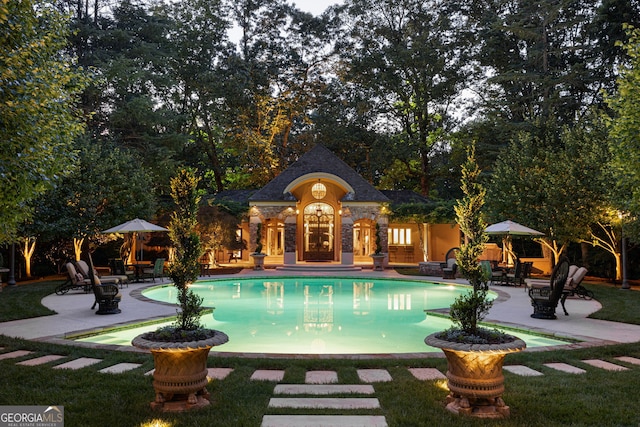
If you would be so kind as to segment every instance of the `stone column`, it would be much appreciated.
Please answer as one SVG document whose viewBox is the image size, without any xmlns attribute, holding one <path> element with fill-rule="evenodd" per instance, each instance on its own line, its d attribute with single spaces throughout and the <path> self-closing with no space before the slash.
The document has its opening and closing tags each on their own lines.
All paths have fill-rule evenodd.
<svg viewBox="0 0 640 427">
<path fill-rule="evenodd" d="M 389 255 L 388 234 L 388 218 L 385 216 L 380 216 L 377 221 L 380 227 L 379 229 L 380 241 L 382 249 L 382 253 L 386 254 L 384 261 L 384 267 L 388 266 L 389 262 L 389 258 L 388 253 Z"/>
<path fill-rule="evenodd" d="M 284 222 L 284 244 L 285 248 L 284 257 L 284 265 L 295 265 L 297 260 L 296 255 L 296 224 L 297 216 L 291 215 L 287 216 Z"/>
<path fill-rule="evenodd" d="M 341 257 L 341 264 L 346 265 L 354 265 L 353 242 L 353 221 L 351 217 L 344 214 L 341 218 L 341 244 L 342 248 Z"/>
</svg>

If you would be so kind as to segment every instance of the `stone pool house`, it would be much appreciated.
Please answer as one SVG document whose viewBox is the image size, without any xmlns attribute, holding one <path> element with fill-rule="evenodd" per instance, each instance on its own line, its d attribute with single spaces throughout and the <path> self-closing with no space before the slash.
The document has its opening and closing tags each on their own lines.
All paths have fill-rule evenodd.
<svg viewBox="0 0 640 427">
<path fill-rule="evenodd" d="M 381 251 L 386 254 L 385 265 L 419 265 L 425 272 L 436 273 L 450 249 L 460 246 L 461 237 L 458 224 L 398 223 L 390 220 L 394 205 L 405 203 L 427 203 L 426 199 L 412 191 L 379 191 L 326 147 L 318 144 L 265 186 L 255 191 L 225 191 L 216 195 L 216 200 L 230 200 L 247 204 L 249 221 L 242 223 L 237 231 L 238 238 L 247 242 L 247 251 L 220 251 L 215 258 L 220 262 L 253 262 L 250 254 L 255 251 L 259 223 L 266 266 L 292 270 L 312 268 L 342 270 L 371 266 L 376 243 L 376 224 L 379 224 Z M 489 244 L 482 258 L 496 260 L 501 260 L 501 250 L 494 244 Z"/>
</svg>

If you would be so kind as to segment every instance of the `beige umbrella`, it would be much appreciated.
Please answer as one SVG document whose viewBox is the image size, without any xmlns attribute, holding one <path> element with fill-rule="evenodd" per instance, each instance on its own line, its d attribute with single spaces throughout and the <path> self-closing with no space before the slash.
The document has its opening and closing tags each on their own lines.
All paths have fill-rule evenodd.
<svg viewBox="0 0 640 427">
<path fill-rule="evenodd" d="M 131 233 L 137 235 L 138 233 L 160 231 L 168 231 L 168 229 L 151 223 L 145 220 L 137 218 L 126 222 L 103 231 L 103 233 L 119 233 L 126 234 Z M 141 244 L 140 249 L 140 262 L 143 258 L 143 249 Z"/>
<path fill-rule="evenodd" d="M 486 233 L 492 235 L 501 235 L 505 236 L 503 239 L 503 245 L 504 249 L 503 254 L 503 262 L 508 261 L 508 264 L 513 265 L 513 254 L 511 242 L 511 236 L 536 236 L 545 235 L 543 233 L 512 221 L 508 220 L 502 222 L 490 225 L 485 230 Z M 508 259 L 505 258 L 506 255 Z"/>
</svg>

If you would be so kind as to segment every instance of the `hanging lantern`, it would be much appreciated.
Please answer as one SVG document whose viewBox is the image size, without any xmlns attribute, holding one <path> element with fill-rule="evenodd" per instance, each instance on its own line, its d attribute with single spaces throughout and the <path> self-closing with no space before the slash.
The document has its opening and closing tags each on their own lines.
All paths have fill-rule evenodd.
<svg viewBox="0 0 640 427">
<path fill-rule="evenodd" d="M 320 200 L 318 199 L 323 199 L 326 195 L 326 186 L 320 182 L 318 182 L 312 186 L 311 193 L 314 198 Z"/>
</svg>

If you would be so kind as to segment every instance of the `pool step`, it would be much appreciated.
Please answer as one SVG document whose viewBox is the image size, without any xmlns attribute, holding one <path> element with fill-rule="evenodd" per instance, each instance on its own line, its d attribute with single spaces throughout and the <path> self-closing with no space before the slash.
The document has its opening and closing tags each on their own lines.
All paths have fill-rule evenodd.
<svg viewBox="0 0 640 427">
<path fill-rule="evenodd" d="M 310 271 L 317 272 L 343 272 L 347 271 L 351 272 L 356 271 L 361 271 L 363 268 L 353 265 L 348 265 L 325 263 L 311 263 L 307 264 L 295 264 L 279 266 L 275 267 L 277 271 L 285 271 L 306 272 Z"/>
</svg>

